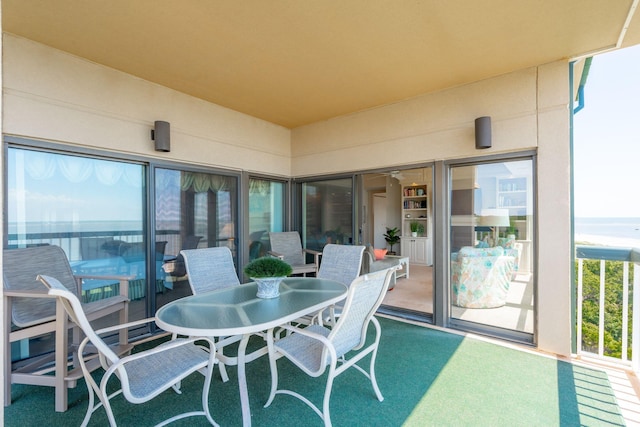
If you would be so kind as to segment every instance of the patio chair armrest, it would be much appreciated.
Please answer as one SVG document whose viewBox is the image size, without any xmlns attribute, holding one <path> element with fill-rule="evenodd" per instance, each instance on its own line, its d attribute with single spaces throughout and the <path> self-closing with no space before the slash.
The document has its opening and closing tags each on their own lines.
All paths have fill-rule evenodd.
<svg viewBox="0 0 640 427">
<path fill-rule="evenodd" d="M 276 252 L 274 251 L 267 251 L 267 254 L 273 257 L 279 258 L 280 259 L 284 259 L 284 255 Z"/>
<path fill-rule="evenodd" d="M 4 288 L 3 292 L 3 296 L 13 298 L 19 297 L 24 298 L 56 298 L 56 297 L 48 294 L 48 290 L 44 288 L 41 290 L 13 290 Z"/>
<path fill-rule="evenodd" d="M 125 276 L 121 275 L 74 275 L 75 280 L 76 279 L 78 295 L 82 295 L 82 279 L 95 280 L 117 280 L 119 283 L 120 295 L 129 298 L 129 281 L 134 280 L 136 276 L 134 275 Z"/>
<path fill-rule="evenodd" d="M 309 249 L 303 248 L 303 253 L 305 253 L 312 254 L 314 257 L 314 263 L 317 265 L 315 266 L 319 266 L 320 262 L 320 256 L 322 256 L 322 252 L 320 251 Z"/>
<path fill-rule="evenodd" d="M 315 250 L 311 249 L 303 248 L 303 252 L 315 255 L 322 255 L 322 252 L 320 251 Z"/>
</svg>

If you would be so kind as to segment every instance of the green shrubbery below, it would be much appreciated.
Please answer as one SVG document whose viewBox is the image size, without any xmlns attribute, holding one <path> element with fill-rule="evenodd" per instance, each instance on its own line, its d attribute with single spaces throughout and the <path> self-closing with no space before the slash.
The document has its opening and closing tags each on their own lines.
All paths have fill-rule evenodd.
<svg viewBox="0 0 640 427">
<path fill-rule="evenodd" d="M 624 333 L 622 329 L 623 311 L 623 269 L 624 263 L 620 261 L 605 261 L 604 346 L 604 355 L 616 358 L 622 358 L 622 337 Z M 599 299 L 600 295 L 600 260 L 583 260 L 583 271 L 582 336 L 582 350 L 598 354 Z M 629 268 L 629 294 L 628 327 L 626 332 L 628 337 L 627 359 L 631 360 L 631 339 L 633 280 L 633 268 Z M 576 277 L 578 277 L 577 261 L 576 263 Z"/>
</svg>

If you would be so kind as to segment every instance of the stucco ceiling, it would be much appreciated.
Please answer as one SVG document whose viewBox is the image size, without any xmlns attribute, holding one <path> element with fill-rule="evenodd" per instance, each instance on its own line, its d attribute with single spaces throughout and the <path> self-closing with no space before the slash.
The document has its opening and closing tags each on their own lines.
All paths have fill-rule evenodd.
<svg viewBox="0 0 640 427">
<path fill-rule="evenodd" d="M 328 119 L 532 66 L 575 57 L 616 47 L 623 34 L 622 47 L 640 43 L 640 11 L 633 13 L 634 0 L 489 0 L 482 1 L 304 0 L 1 0 L 3 30 L 68 52 L 199 98 L 290 128 Z M 629 28 L 624 27 L 630 15 Z"/>
</svg>

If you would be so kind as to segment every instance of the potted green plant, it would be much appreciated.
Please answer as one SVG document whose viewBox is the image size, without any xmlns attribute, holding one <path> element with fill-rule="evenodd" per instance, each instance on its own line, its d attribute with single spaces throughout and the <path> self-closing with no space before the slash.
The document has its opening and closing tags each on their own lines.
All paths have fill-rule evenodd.
<svg viewBox="0 0 640 427">
<path fill-rule="evenodd" d="M 423 236 L 425 231 L 425 227 L 423 223 L 418 223 L 417 230 L 416 230 L 418 235 L 421 236 Z"/>
<path fill-rule="evenodd" d="M 397 227 L 391 228 L 387 227 L 386 230 L 387 232 L 383 235 L 385 239 L 386 242 L 390 245 L 390 249 L 388 253 L 388 254 L 393 255 L 395 255 L 395 251 L 393 249 L 394 245 L 400 242 L 400 238 L 399 231 Z"/>
<path fill-rule="evenodd" d="M 279 258 L 271 257 L 262 257 L 252 261 L 245 266 L 243 271 L 249 278 L 257 283 L 258 287 L 257 297 L 262 298 L 274 298 L 279 296 L 279 284 L 283 279 L 292 273 L 292 266 Z"/>
<path fill-rule="evenodd" d="M 417 237 L 420 224 L 417 222 L 411 222 L 410 225 L 410 229 L 412 237 Z"/>
</svg>

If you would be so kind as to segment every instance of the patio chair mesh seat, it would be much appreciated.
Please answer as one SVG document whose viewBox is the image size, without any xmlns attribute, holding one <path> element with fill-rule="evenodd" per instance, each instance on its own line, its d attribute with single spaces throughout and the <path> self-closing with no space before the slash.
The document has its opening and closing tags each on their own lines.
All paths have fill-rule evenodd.
<svg viewBox="0 0 640 427">
<path fill-rule="evenodd" d="M 334 244 L 327 244 L 323 249 L 322 261 L 318 272 L 317 277 L 337 281 L 347 286 L 360 274 L 363 255 L 365 247 L 363 246 L 340 245 Z"/>
<path fill-rule="evenodd" d="M 183 250 L 179 253 L 183 256 L 188 280 L 194 295 L 227 287 L 241 285 L 233 262 L 233 258 L 229 249 L 225 247 L 212 247 L 199 249 Z"/>
<path fill-rule="evenodd" d="M 158 394 L 158 390 L 166 389 L 175 383 L 175 378 L 188 371 L 193 372 L 209 360 L 209 353 L 196 346 L 186 345 L 168 349 L 164 352 L 152 354 L 142 359 L 136 359 L 122 364 L 126 369 L 126 373 L 128 377 L 130 392 L 134 398 L 142 400 Z M 154 348 L 161 349 L 175 343 L 189 341 L 181 337 L 160 345 Z M 162 366 L 163 370 L 155 370 L 153 366 Z"/>
<path fill-rule="evenodd" d="M 312 372 L 320 369 L 329 362 L 325 359 L 324 364 L 322 363 L 323 349 L 323 344 L 316 339 L 303 335 L 296 335 L 295 339 L 283 340 L 276 347 L 279 352 L 295 358 L 298 363 L 303 366 L 305 371 Z M 309 325 L 305 330 L 312 333 L 327 337 L 330 332 L 329 328 L 318 325 Z"/>
<path fill-rule="evenodd" d="M 319 278 L 333 280 L 341 283 L 348 287 L 356 277 L 360 274 L 363 255 L 365 247 L 348 245 L 327 244 L 323 249 L 322 261 L 320 267 L 316 276 Z M 296 320 L 297 323 L 306 324 L 310 324 L 313 318 L 318 314 L 305 316 Z M 341 307 L 344 302 L 340 302 L 335 305 Z M 327 320 L 331 321 L 333 316 Z"/>
</svg>

